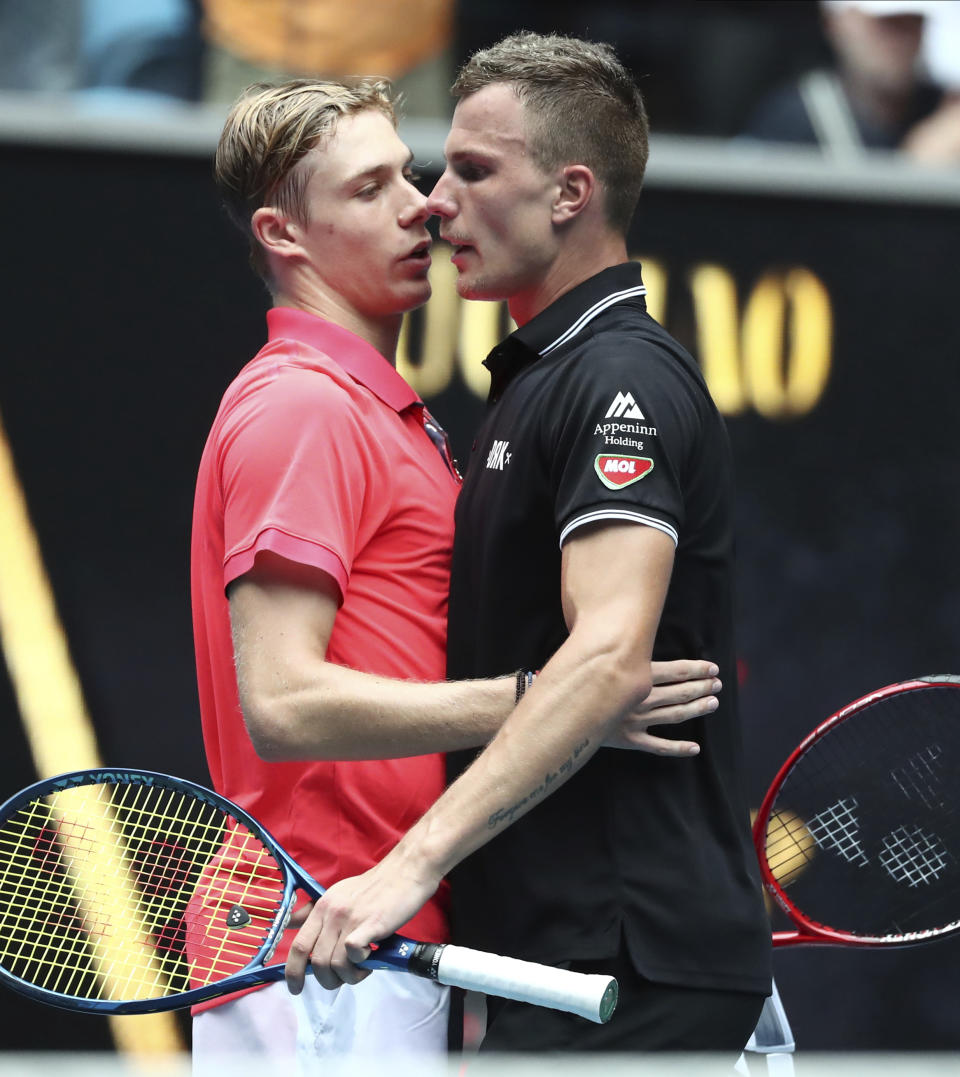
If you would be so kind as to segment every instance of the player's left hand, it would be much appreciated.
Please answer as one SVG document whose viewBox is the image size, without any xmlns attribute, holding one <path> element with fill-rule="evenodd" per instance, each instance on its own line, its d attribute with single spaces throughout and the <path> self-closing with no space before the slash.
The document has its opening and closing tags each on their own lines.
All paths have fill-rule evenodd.
<svg viewBox="0 0 960 1077">
<path fill-rule="evenodd" d="M 673 739 L 650 732 L 651 727 L 681 724 L 691 719 L 708 715 L 718 708 L 717 694 L 723 686 L 717 675 L 718 667 L 711 662 L 698 660 L 651 662 L 652 689 L 642 703 L 627 714 L 606 739 L 604 746 L 643 751 L 664 756 L 683 757 L 699 754 L 699 746 L 695 741 Z"/>
<path fill-rule="evenodd" d="M 299 930 L 292 944 L 286 966 L 285 979 L 291 994 L 302 992 L 307 963 L 323 987 L 334 990 L 344 984 L 356 984 L 367 977 L 371 970 L 359 968 L 357 964 L 369 957 L 375 943 L 390 936 L 413 916 L 433 894 L 440 882 L 424 865 L 407 863 L 398 848 L 364 874 L 342 880 L 329 888 L 317 902 L 298 911 L 290 920 Z"/>
</svg>

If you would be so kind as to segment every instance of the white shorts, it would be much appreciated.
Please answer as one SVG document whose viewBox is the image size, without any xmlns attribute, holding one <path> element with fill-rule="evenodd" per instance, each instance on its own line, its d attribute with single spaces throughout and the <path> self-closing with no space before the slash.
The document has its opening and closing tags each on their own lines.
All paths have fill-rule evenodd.
<svg viewBox="0 0 960 1077">
<path fill-rule="evenodd" d="M 429 1076 L 447 1073 L 449 988 L 413 975 L 378 970 L 357 985 L 346 985 L 332 992 L 322 987 L 308 972 L 302 994 L 293 997 L 281 981 L 209 1010 L 192 1018 L 193 1077 L 211 1077 L 237 1071 L 238 1066 L 263 1073 L 264 1062 L 284 1064 L 286 1073 L 308 1075 L 338 1073 L 337 1059 L 343 1063 L 342 1072 L 357 1075 L 360 1060 L 368 1060 L 371 1074 L 378 1060 L 381 1076 L 385 1059 L 392 1074 L 408 1069 Z"/>
</svg>

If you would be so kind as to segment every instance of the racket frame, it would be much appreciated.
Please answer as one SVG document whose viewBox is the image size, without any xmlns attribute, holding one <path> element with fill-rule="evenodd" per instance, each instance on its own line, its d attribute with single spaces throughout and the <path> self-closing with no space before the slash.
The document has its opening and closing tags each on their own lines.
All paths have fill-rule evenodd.
<svg viewBox="0 0 960 1077">
<path fill-rule="evenodd" d="M 185 779 L 147 770 L 103 767 L 65 773 L 39 781 L 16 794 L 0 806 L 0 827 L 25 805 L 48 795 L 83 786 L 132 784 L 175 790 L 189 795 L 223 812 L 248 828 L 280 865 L 284 878 L 284 887 L 274 919 L 261 946 L 248 964 L 228 977 L 200 987 L 147 999 L 121 1000 L 96 999 L 58 993 L 24 980 L 0 965 L 0 980 L 19 992 L 40 1002 L 61 1008 L 105 1014 L 140 1014 L 190 1006 L 247 988 L 281 980 L 284 974 L 284 964 L 269 965 L 265 963 L 276 948 L 281 933 L 285 927 L 298 889 L 306 890 L 313 899 L 322 896 L 324 889 L 292 860 L 263 826 L 239 806 L 211 790 Z M 374 962 L 363 967 L 382 968 L 405 968 L 409 961 L 396 935 L 397 945 L 385 945 L 385 953 L 377 952 Z M 412 940 L 401 940 L 416 947 Z"/>
<path fill-rule="evenodd" d="M 952 675 L 932 675 L 889 685 L 860 697 L 832 715 L 808 734 L 787 758 L 771 783 L 754 820 L 753 839 L 759 862 L 764 887 L 771 897 L 796 926 L 797 930 L 771 932 L 774 947 L 798 945 L 838 945 L 880 948 L 885 947 L 914 945 L 935 940 L 958 930 L 960 923 L 938 928 L 892 936 L 857 935 L 824 925 L 807 916 L 788 897 L 778 883 L 766 857 L 766 832 L 774 803 L 785 780 L 796 764 L 809 750 L 838 725 L 855 714 L 889 697 L 932 687 L 959 687 L 960 677 Z"/>
</svg>

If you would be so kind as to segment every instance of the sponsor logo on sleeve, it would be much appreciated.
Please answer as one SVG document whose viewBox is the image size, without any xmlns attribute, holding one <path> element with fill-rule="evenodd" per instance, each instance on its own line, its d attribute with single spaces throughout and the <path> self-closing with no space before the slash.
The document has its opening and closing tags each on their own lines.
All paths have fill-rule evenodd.
<svg viewBox="0 0 960 1077">
<path fill-rule="evenodd" d="M 654 461 L 647 457 L 624 456 L 601 454 L 595 458 L 595 469 L 600 479 L 608 488 L 616 490 L 621 489 L 644 478 L 654 467 Z"/>
<path fill-rule="evenodd" d="M 644 438 L 657 437 L 657 428 L 648 421 L 632 394 L 621 390 L 617 392 L 605 414 L 606 422 L 595 424 L 594 437 L 603 437 L 603 444 L 608 447 L 615 447 L 623 451 L 637 450 L 641 451 L 645 450 Z"/>
<path fill-rule="evenodd" d="M 637 404 L 633 395 L 629 392 L 618 391 L 606 413 L 605 418 L 624 418 L 644 421 L 645 417 Z"/>
</svg>

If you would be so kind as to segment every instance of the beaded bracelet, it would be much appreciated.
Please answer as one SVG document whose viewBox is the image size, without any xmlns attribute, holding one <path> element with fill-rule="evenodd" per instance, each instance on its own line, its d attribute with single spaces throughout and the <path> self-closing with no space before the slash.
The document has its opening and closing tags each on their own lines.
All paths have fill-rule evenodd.
<svg viewBox="0 0 960 1077">
<path fill-rule="evenodd" d="M 519 702 L 525 693 L 527 689 L 531 686 L 539 671 L 530 671 L 518 670 L 516 677 L 516 687 L 515 704 Z"/>
</svg>

